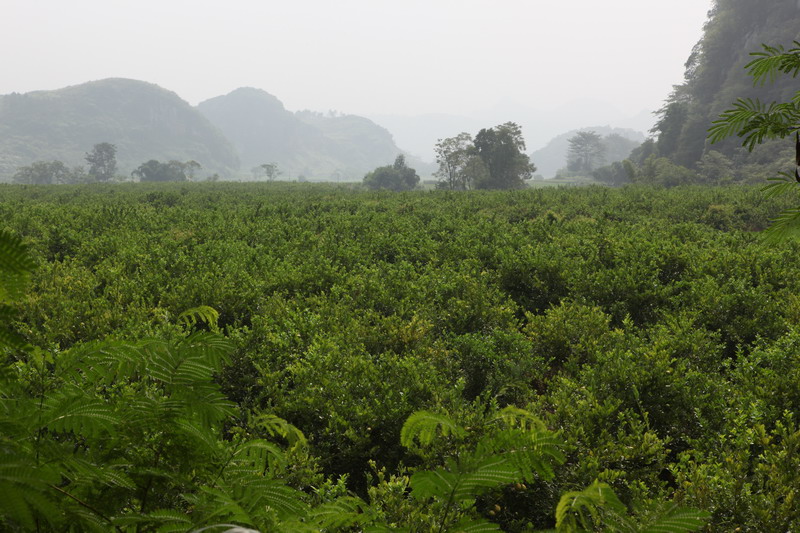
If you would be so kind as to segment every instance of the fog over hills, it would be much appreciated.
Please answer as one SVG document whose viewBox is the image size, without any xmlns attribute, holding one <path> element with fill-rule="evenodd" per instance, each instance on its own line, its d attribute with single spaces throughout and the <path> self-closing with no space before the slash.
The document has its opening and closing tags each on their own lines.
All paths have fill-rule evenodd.
<svg viewBox="0 0 800 533">
<path fill-rule="evenodd" d="M 315 180 L 360 180 L 369 171 L 378 166 L 390 164 L 402 151 L 395 143 L 390 132 L 364 117 L 331 113 L 325 114 L 306 110 L 294 113 L 287 110 L 278 98 L 260 89 L 240 88 L 226 95 L 213 98 L 200 103 L 196 108 L 221 130 L 237 149 L 242 162 L 242 173 L 265 163 L 276 163 L 285 177 L 303 176 Z"/>
<path fill-rule="evenodd" d="M 438 139 L 454 136 L 463 131 L 476 134 L 480 129 L 511 121 L 522 125 L 529 152 L 570 128 L 577 129 L 593 122 L 644 127 L 653 116 L 622 118 L 612 107 L 588 100 L 568 107 L 542 111 L 509 102 L 466 117 L 439 113 L 417 116 L 381 115 L 370 118 L 333 112 L 289 111 L 277 97 L 257 88 L 241 88 L 192 106 L 172 92 L 151 83 L 128 79 L 112 78 L 49 91 L 0 96 L 0 179 L 8 181 L 17 168 L 39 161 L 59 160 L 70 166 L 85 165 L 84 156 L 96 143 L 107 142 L 117 145 L 118 173 L 125 175 L 149 159 L 186 161 L 195 160 L 202 166 L 201 176 L 216 173 L 228 179 L 253 179 L 253 169 L 268 163 L 277 163 L 282 179 L 360 181 L 366 173 L 379 166 L 390 164 L 398 154 L 409 153 L 408 162 L 423 178 L 435 171 L 433 148 Z M 552 156 L 535 153 L 533 161 L 547 177 L 555 172 Z M 641 134 L 632 131 L 628 138 L 644 138 Z"/>
<path fill-rule="evenodd" d="M 293 113 L 287 110 L 278 98 L 260 89 L 240 88 L 226 95 L 207 100 L 193 107 L 174 93 L 153 84 L 135 80 L 115 78 L 90 82 L 57 90 L 0 96 L 0 180 L 8 181 L 18 168 L 39 161 L 59 160 L 71 167 L 85 165 L 84 156 L 96 143 L 107 142 L 117 146 L 118 174 L 126 175 L 147 160 L 197 162 L 203 167 L 199 175 L 220 174 L 223 178 L 253 179 L 252 168 L 267 163 L 277 163 L 282 179 L 293 179 L 359 181 L 368 172 L 378 166 L 390 164 L 402 150 L 396 145 L 390 132 L 365 117 L 307 111 Z M 432 172 L 431 166 L 410 157 L 409 164 L 416 165 L 422 175 Z"/>
<path fill-rule="evenodd" d="M 546 178 L 553 178 L 559 170 L 567 167 L 567 156 L 569 148 L 569 139 L 580 131 L 592 131 L 604 137 L 607 152 L 604 155 L 603 164 L 608 164 L 625 159 L 630 155 L 631 151 L 645 140 L 644 133 L 628 128 L 615 128 L 607 126 L 596 126 L 574 129 L 559 135 L 550 140 L 547 145 L 531 153 L 530 157 L 537 167 L 537 173 Z"/>
<path fill-rule="evenodd" d="M 480 129 L 492 127 L 505 122 L 515 122 L 521 125 L 528 150 L 533 151 L 544 147 L 555 137 L 571 130 L 585 129 L 592 124 L 607 124 L 613 127 L 634 130 L 644 135 L 653 125 L 655 120 L 652 110 L 643 110 L 635 115 L 629 116 L 610 104 L 590 99 L 583 99 L 564 106 L 557 106 L 550 109 L 537 109 L 513 102 L 502 104 L 467 115 L 429 114 L 410 116 L 387 114 L 374 114 L 368 116 L 392 132 L 397 143 L 402 148 L 426 161 L 435 161 L 434 146 L 439 138 L 452 137 L 461 132 L 468 132 L 474 136 Z"/>
<path fill-rule="evenodd" d="M 191 106 L 174 93 L 152 84 L 135 80 L 114 78 L 86 83 L 57 90 L 0 96 L 0 177 L 8 178 L 17 168 L 39 160 L 59 160 L 70 166 L 85 165 L 84 156 L 96 143 L 109 142 L 116 145 L 119 172 L 127 174 L 148 159 L 171 160 L 195 160 L 208 171 L 230 173 L 239 167 L 239 161 L 233 147 L 217 129 Z"/>
</svg>

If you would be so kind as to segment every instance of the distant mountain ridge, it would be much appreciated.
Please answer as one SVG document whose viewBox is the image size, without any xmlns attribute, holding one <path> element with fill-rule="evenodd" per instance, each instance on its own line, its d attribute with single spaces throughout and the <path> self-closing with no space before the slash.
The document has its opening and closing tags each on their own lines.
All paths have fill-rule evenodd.
<svg viewBox="0 0 800 533">
<path fill-rule="evenodd" d="M 53 90 L 0 96 L 0 181 L 8 181 L 18 168 L 39 161 L 59 160 L 70 166 L 86 166 L 84 156 L 96 143 L 109 142 L 117 146 L 118 173 L 125 175 L 150 159 L 187 161 L 194 160 L 203 167 L 200 175 L 216 173 L 229 178 L 252 178 L 251 168 L 266 163 L 277 163 L 283 178 L 360 180 L 369 171 L 378 166 L 389 164 L 401 153 L 389 132 L 368 119 L 352 115 L 325 115 L 308 111 L 293 113 L 286 110 L 279 99 L 260 89 L 240 88 L 225 96 L 213 98 L 193 107 L 174 93 L 151 83 L 128 79 L 111 78 Z M 409 164 L 419 163 L 421 174 L 432 171 L 424 163 L 409 159 Z"/>
<path fill-rule="evenodd" d="M 389 164 L 402 152 L 388 131 L 366 118 L 353 115 L 337 115 L 303 111 L 295 113 L 288 111 L 276 97 L 260 89 L 250 88 L 239 88 L 226 95 L 213 98 L 200 103 L 197 108 L 209 121 L 216 125 L 238 150 L 243 172 L 264 163 L 276 163 L 284 175 L 333 180 L 360 180 L 368 172 L 378 166 Z"/>
<path fill-rule="evenodd" d="M 9 177 L 20 167 L 41 160 L 59 160 L 70 166 L 85 165 L 84 156 L 96 143 L 109 142 L 117 146 L 118 169 L 122 173 L 128 173 L 149 159 L 197 161 L 209 172 L 230 173 L 239 168 L 239 161 L 234 148 L 216 128 L 190 105 L 172 92 L 150 83 L 128 79 L 112 78 L 54 90 L 0 96 L 0 177 Z"/>
<path fill-rule="evenodd" d="M 645 135 L 638 131 L 627 128 L 616 128 L 608 126 L 597 126 L 570 130 L 555 137 L 544 147 L 531 153 L 530 158 L 537 167 L 536 173 L 548 178 L 554 177 L 559 170 L 567 166 L 567 156 L 569 148 L 569 139 L 580 131 L 594 131 L 605 138 L 612 134 L 623 138 L 621 143 L 618 139 L 614 146 L 608 146 L 604 164 L 609 164 L 626 158 L 634 148 L 645 140 Z M 628 145 L 625 141 L 629 141 Z"/>
</svg>

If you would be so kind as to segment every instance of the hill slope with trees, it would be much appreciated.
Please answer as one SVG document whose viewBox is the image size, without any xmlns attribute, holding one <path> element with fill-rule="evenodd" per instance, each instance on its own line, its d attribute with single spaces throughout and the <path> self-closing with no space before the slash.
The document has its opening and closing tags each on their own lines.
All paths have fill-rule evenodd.
<svg viewBox="0 0 800 533">
<path fill-rule="evenodd" d="M 304 176 L 316 179 L 359 180 L 370 170 L 381 165 L 390 164 L 402 151 L 398 148 L 389 132 L 368 119 L 354 115 L 326 114 L 309 111 L 293 113 L 287 110 L 278 98 L 262 90 L 253 88 L 239 88 L 226 95 L 213 98 L 200 103 L 197 108 L 202 113 L 224 133 L 238 149 L 244 171 L 273 161 L 286 176 Z"/>
<path fill-rule="evenodd" d="M 797 36 L 797 28 L 800 23 L 800 4 L 795 0 L 776 0 L 769 2 L 768 8 L 762 3 L 743 0 L 716 0 L 710 10 L 703 37 L 693 49 L 687 61 L 684 82 L 676 86 L 660 111 L 660 118 L 653 131 L 658 137 L 656 145 L 657 154 L 683 166 L 694 167 L 711 151 L 717 151 L 738 164 L 766 163 L 784 155 L 782 151 L 787 145 L 779 142 L 764 146 L 749 155 L 735 138 L 711 146 L 706 139 L 708 127 L 736 98 L 758 98 L 763 102 L 790 100 L 796 89 L 795 82 L 792 78 L 778 79 L 775 84 L 755 85 L 744 67 L 754 58 L 749 54 L 762 50 L 762 44 L 775 45 L 789 45 Z"/>
<path fill-rule="evenodd" d="M 85 165 L 84 155 L 97 143 L 107 142 L 116 145 L 118 170 L 125 175 L 147 159 L 180 160 L 196 160 L 206 171 L 225 173 L 235 170 L 239 165 L 235 150 L 222 134 L 206 119 L 176 94 L 149 83 L 126 79 L 107 79 L 55 90 L 0 96 L 0 178 L 10 178 L 18 168 L 42 160 L 59 160 L 69 166 Z"/>
</svg>

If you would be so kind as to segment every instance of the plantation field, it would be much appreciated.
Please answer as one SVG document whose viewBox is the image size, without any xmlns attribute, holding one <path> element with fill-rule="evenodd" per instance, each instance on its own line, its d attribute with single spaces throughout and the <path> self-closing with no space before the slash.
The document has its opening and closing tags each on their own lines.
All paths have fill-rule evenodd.
<svg viewBox="0 0 800 533">
<path fill-rule="evenodd" d="M 625 518 L 641 526 L 679 509 L 710 531 L 786 531 L 800 529 L 800 435 L 797 417 L 800 401 L 800 245 L 793 241 L 767 244 L 760 233 L 791 199 L 766 200 L 755 188 L 545 188 L 505 192 L 445 192 L 375 193 L 321 185 L 211 183 L 107 186 L 0 186 L 0 228 L 22 238 L 36 266 L 11 323 L 30 347 L 7 350 L 3 419 L 8 460 L 0 466 L 0 485 L 20 501 L 0 505 L 9 529 L 77 530 L 185 531 L 217 523 L 235 523 L 263 530 L 388 531 L 471 531 L 469 523 L 521 532 L 554 527 L 556 505 L 565 494 L 602 482 L 620 498 L 597 501 L 600 522 Z M 517 457 L 522 433 L 545 441 L 524 464 L 477 483 L 458 500 L 457 472 L 483 472 L 486 457 Z M 67 426 L 68 410 L 46 422 L 47 402 L 68 401 L 65 390 L 89 406 Z M 23 481 L 2 474 L 27 460 L 36 474 Z M 209 355 L 215 361 L 184 375 L 176 368 Z M 430 417 L 416 431 L 408 419 L 415 413 Z M 444 471 L 440 486 L 425 475 Z M 246 479 L 227 469 L 249 467 Z M 259 499 L 264 490 L 284 503 Z M 104 413 L 105 421 L 89 422 L 94 413 Z M 569 531 L 569 515 L 557 525 Z"/>
</svg>

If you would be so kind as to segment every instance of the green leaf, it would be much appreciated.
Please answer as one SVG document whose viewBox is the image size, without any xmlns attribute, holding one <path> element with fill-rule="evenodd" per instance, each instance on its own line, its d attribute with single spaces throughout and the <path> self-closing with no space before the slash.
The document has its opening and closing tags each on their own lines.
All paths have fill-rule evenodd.
<svg viewBox="0 0 800 533">
<path fill-rule="evenodd" d="M 17 301 L 22 295 L 34 269 L 35 264 L 27 249 L 20 238 L 5 230 L 0 230 L 0 304 L 5 304 Z"/>
<path fill-rule="evenodd" d="M 422 471 L 414 473 L 411 478 L 410 482 L 412 489 L 412 494 L 416 499 L 423 500 L 433 497 L 444 499 L 455 489 L 458 479 L 457 475 L 442 469 L 437 469 L 433 471 Z"/>
<path fill-rule="evenodd" d="M 600 513 L 601 508 L 609 510 L 621 516 L 625 515 L 627 509 L 618 498 L 609 485 L 596 481 L 582 491 L 573 491 L 563 494 L 556 508 L 556 530 L 575 531 L 580 523 L 586 530 L 591 528 L 587 514 L 596 521 Z"/>
<path fill-rule="evenodd" d="M 327 503 L 317 507 L 311 513 L 310 518 L 317 527 L 321 530 L 340 530 L 361 524 L 370 519 L 369 515 L 363 512 L 369 507 L 363 500 L 357 497 L 341 497 L 332 502 Z"/>
<path fill-rule="evenodd" d="M 503 531 L 498 524 L 482 519 L 474 519 L 464 518 L 449 530 L 455 533 L 480 533 L 498 531 Z"/>
<path fill-rule="evenodd" d="M 416 439 L 423 446 L 430 445 L 437 436 L 438 429 L 442 437 L 446 437 L 450 435 L 459 436 L 463 436 L 466 432 L 448 417 L 427 411 L 418 411 L 409 416 L 401 430 L 400 444 L 408 448 L 413 446 Z"/>
<path fill-rule="evenodd" d="M 73 432 L 90 436 L 96 436 L 110 429 L 121 422 L 109 406 L 100 401 L 80 396 L 71 397 L 50 397 L 45 402 L 47 413 L 43 426 L 53 431 Z"/>
<path fill-rule="evenodd" d="M 700 530 L 707 523 L 711 516 L 709 513 L 692 509 L 672 506 L 661 514 L 650 524 L 642 530 L 642 533 L 686 533 Z"/>
<path fill-rule="evenodd" d="M 203 322 L 207 324 L 211 331 L 218 332 L 218 326 L 219 312 L 209 306 L 204 305 L 188 309 L 182 313 L 177 318 L 177 322 L 190 329 L 195 326 L 198 322 Z"/>
<path fill-rule="evenodd" d="M 286 439 L 290 447 L 301 446 L 305 446 L 307 443 L 306 438 L 300 429 L 283 419 L 271 414 L 262 414 L 255 418 L 254 423 L 256 426 L 267 432 L 267 434 L 274 437 L 277 436 Z"/>
</svg>

